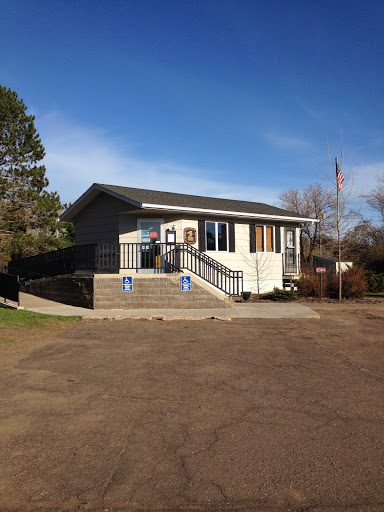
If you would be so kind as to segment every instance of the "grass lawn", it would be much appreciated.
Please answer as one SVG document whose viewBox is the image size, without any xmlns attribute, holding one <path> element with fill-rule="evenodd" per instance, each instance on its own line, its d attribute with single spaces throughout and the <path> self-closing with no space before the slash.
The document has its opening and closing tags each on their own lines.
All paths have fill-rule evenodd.
<svg viewBox="0 0 384 512">
<path fill-rule="evenodd" d="M 366 297 L 371 298 L 384 298 L 384 292 L 377 292 L 375 293 L 370 293 L 366 294 Z"/>
<path fill-rule="evenodd" d="M 12 309 L 4 309 L 0 308 L 0 329 L 5 328 L 28 329 L 46 329 L 67 323 L 72 323 L 79 320 L 80 316 L 67 316 L 47 315 L 28 311 Z"/>
</svg>

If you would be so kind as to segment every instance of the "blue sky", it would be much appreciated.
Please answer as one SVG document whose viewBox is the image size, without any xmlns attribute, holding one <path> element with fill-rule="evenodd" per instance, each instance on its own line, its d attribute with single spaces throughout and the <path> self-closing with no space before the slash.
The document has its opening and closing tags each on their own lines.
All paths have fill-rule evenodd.
<svg viewBox="0 0 384 512">
<path fill-rule="evenodd" d="M 288 187 L 301 188 L 320 180 L 317 169 L 329 170 L 327 137 L 334 157 L 340 154 L 340 130 L 343 129 L 344 174 L 355 173 L 355 190 L 366 193 L 374 184 L 376 175 L 384 173 L 384 104 L 383 100 L 384 68 L 384 4 L 378 1 L 264 2 L 241 0 L 145 0 L 141 1 L 59 0 L 0 0 L 0 83 L 16 91 L 36 117 L 36 125 L 47 153 L 45 161 L 51 188 L 58 191 L 63 201 L 73 201 L 94 182 L 276 203 L 280 192 Z"/>
</svg>

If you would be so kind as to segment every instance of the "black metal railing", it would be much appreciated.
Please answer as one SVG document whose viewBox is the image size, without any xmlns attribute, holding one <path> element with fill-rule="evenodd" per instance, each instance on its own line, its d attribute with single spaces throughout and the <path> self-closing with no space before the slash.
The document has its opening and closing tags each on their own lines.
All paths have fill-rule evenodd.
<svg viewBox="0 0 384 512">
<path fill-rule="evenodd" d="M 24 279 L 31 279 L 48 276 L 68 274 L 78 271 L 87 270 L 94 272 L 117 272 L 121 270 L 135 270 L 141 272 L 162 273 L 179 272 L 187 270 L 193 273 L 228 295 L 241 295 L 243 288 L 243 271 L 234 271 L 186 243 L 176 244 L 154 243 L 150 244 L 134 243 L 113 244 L 107 243 L 101 243 L 71 247 L 10 262 L 9 271 L 18 274 Z"/>
<path fill-rule="evenodd" d="M 183 244 L 176 244 L 170 255 L 171 257 L 169 263 L 173 267 L 187 270 L 195 274 L 217 288 L 223 291 L 228 295 L 238 296 L 242 294 L 243 290 L 243 271 L 235 271 L 230 269 L 205 253 L 200 251 L 188 244 Z"/>
<path fill-rule="evenodd" d="M 228 295 L 241 295 L 243 288 L 243 272 L 230 269 L 209 256 L 186 243 L 175 244 L 155 243 L 151 244 L 133 243 L 124 243 L 120 244 L 98 244 L 97 255 L 97 267 L 98 271 L 133 269 L 137 271 L 159 273 L 179 272 L 185 270 L 192 272 Z"/>
<path fill-rule="evenodd" d="M 69 274 L 79 270 L 96 270 L 96 264 L 97 244 L 84 245 L 74 246 L 12 261 L 8 265 L 8 272 L 19 275 L 23 279 L 34 279 L 42 277 Z"/>
<path fill-rule="evenodd" d="M 298 269 L 300 268 L 299 261 L 299 257 L 297 253 L 295 248 L 286 248 L 284 253 L 282 254 L 283 262 L 283 273 L 284 275 L 291 274 L 299 274 L 300 270 Z"/>
<path fill-rule="evenodd" d="M 0 272 L 0 297 L 3 297 L 6 303 L 6 299 L 19 303 L 19 276 L 6 273 Z"/>
</svg>

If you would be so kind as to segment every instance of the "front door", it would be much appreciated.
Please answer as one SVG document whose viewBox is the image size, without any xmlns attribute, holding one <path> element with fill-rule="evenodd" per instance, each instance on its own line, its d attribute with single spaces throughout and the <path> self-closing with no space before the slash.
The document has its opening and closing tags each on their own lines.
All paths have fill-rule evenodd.
<svg viewBox="0 0 384 512">
<path fill-rule="evenodd" d="M 295 238 L 295 230 L 291 229 L 287 229 L 286 232 L 286 272 L 291 273 L 296 273 L 296 261 Z"/>
<path fill-rule="evenodd" d="M 160 273 L 164 272 L 162 249 L 162 245 L 164 234 L 164 219 L 138 219 L 138 243 L 140 244 L 138 247 L 138 272 L 143 273 Z"/>
</svg>

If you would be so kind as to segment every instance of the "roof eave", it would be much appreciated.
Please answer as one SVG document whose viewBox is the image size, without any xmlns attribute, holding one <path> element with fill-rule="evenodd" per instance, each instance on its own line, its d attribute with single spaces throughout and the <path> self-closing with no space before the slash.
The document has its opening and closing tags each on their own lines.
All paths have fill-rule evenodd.
<svg viewBox="0 0 384 512">
<path fill-rule="evenodd" d="M 117 193 L 107 189 L 101 185 L 94 183 L 91 187 L 76 200 L 59 218 L 60 221 L 71 222 L 78 213 L 97 196 L 100 192 L 104 192 L 118 199 L 136 207 L 141 209 L 141 203 L 135 201 Z"/>
<path fill-rule="evenodd" d="M 144 209 L 163 210 L 185 212 L 194 213 L 204 213 L 214 215 L 237 216 L 235 217 L 255 218 L 275 220 L 284 220 L 298 222 L 318 222 L 318 220 L 304 217 L 298 217 L 278 215 L 262 214 L 247 212 L 230 211 L 226 210 L 220 210 L 197 208 L 176 206 L 164 205 L 148 203 L 142 203 L 142 208 Z"/>
</svg>

